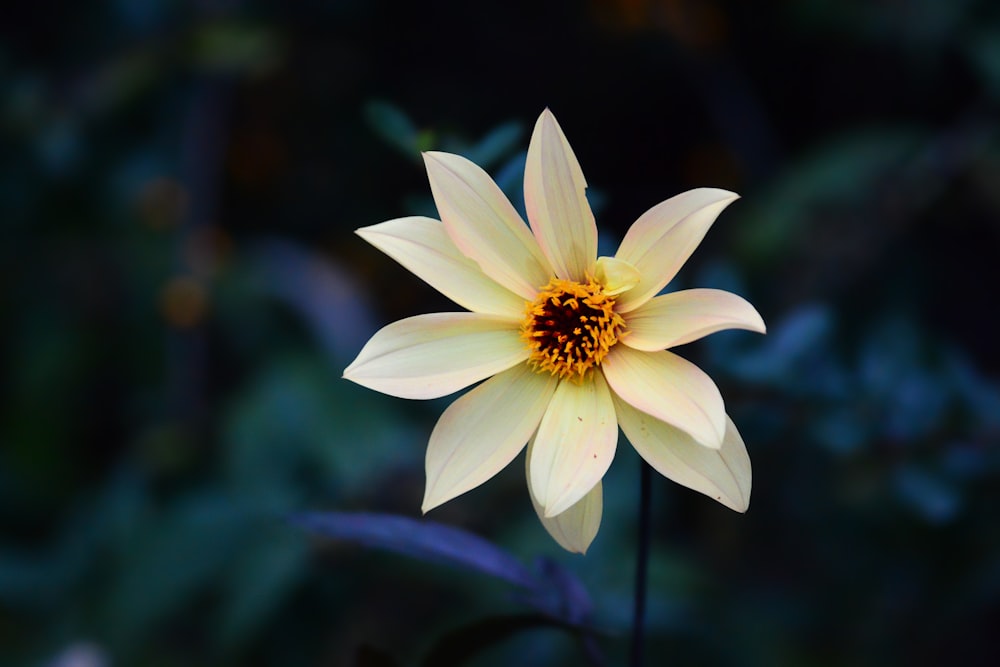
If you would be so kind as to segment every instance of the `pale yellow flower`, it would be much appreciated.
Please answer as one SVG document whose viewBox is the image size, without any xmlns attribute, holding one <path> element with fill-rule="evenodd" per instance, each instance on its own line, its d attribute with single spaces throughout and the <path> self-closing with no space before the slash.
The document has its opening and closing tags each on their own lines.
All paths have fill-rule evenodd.
<svg viewBox="0 0 1000 667">
<path fill-rule="evenodd" d="M 344 372 L 345 378 L 385 394 L 416 400 L 445 396 L 486 379 L 447 408 L 432 431 L 426 455 L 425 512 L 480 485 L 510 463 L 527 444 L 527 479 L 531 499 L 545 528 L 567 550 L 584 552 L 596 534 L 602 514 L 601 481 L 616 451 L 619 426 L 640 455 L 659 473 L 742 513 L 748 507 L 752 472 L 746 449 L 712 380 L 693 364 L 666 350 L 723 329 L 766 330 L 759 313 L 742 297 L 715 289 L 691 289 L 657 296 L 691 254 L 721 211 L 739 196 L 725 190 L 702 188 L 679 194 L 648 210 L 631 226 L 614 257 L 597 257 L 597 228 L 585 194 L 586 182 L 575 156 L 554 116 L 546 109 L 535 124 L 527 156 L 523 188 L 530 229 L 490 177 L 475 164 L 457 155 L 432 151 L 423 155 L 440 220 L 410 216 L 359 229 L 357 233 L 469 312 L 423 314 L 390 324 L 376 333 Z"/>
</svg>

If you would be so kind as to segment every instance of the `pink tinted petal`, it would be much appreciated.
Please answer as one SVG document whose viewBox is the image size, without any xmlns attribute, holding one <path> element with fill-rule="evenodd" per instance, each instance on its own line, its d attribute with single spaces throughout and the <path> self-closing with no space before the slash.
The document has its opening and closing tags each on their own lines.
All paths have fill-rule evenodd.
<svg viewBox="0 0 1000 667">
<path fill-rule="evenodd" d="M 529 482 L 532 494 L 543 509 L 544 517 L 553 517 L 567 510 L 578 501 L 600 481 L 610 465 L 616 448 L 618 429 L 610 392 L 600 373 L 594 373 L 592 381 L 585 381 L 579 384 L 568 379 L 560 382 L 537 431 L 529 464 Z"/>
<path fill-rule="evenodd" d="M 422 509 L 425 513 L 431 509 L 480 485 L 509 464 L 536 430 L 557 384 L 557 380 L 549 374 L 537 374 L 526 364 L 519 364 L 488 380 L 456 400 L 441 416 L 431 435 L 426 455 L 427 484 Z"/>
<path fill-rule="evenodd" d="M 721 448 L 717 450 L 704 447 L 692 439 L 687 433 L 638 410 L 616 397 L 615 405 L 622 431 L 638 452 L 656 471 L 675 482 L 704 494 L 738 512 L 745 512 L 749 505 L 751 486 L 751 464 L 745 445 L 731 419 L 726 416 L 726 429 Z"/>
<path fill-rule="evenodd" d="M 543 526 L 558 544 L 570 552 L 585 554 L 597 533 L 601 522 L 603 507 L 602 483 L 599 481 L 585 496 L 565 511 L 553 517 L 545 517 L 543 508 L 532 494 L 531 498 L 532 504 Z M 529 442 L 526 462 L 530 461 L 534 442 Z M 529 482 L 529 495 L 531 487 Z"/>
<path fill-rule="evenodd" d="M 639 270 L 643 278 L 636 287 L 620 296 L 617 303 L 619 313 L 625 313 L 643 304 L 663 288 L 675 275 L 701 241 L 709 228 L 721 211 L 738 198 L 735 193 L 713 188 L 700 188 L 674 196 L 644 213 L 629 229 L 616 255 L 618 259 L 629 262 Z"/>
<path fill-rule="evenodd" d="M 486 173 L 472 162 L 460 156 L 441 152 L 424 153 L 424 160 L 436 205 L 449 236 L 462 253 L 477 263 L 484 273 L 509 290 L 529 301 L 534 299 L 538 290 L 549 281 L 552 271 L 532 234 L 500 189 Z"/>
<path fill-rule="evenodd" d="M 748 301 L 732 293 L 713 289 L 689 289 L 656 297 L 625 315 L 628 333 L 621 341 L 626 345 L 637 350 L 656 351 L 687 343 L 712 333 L 727 329 L 743 329 L 764 333 L 766 328 L 760 315 Z"/>
<path fill-rule="evenodd" d="M 459 305 L 475 312 L 502 315 L 519 319 L 524 316 L 525 300 L 499 284 L 482 272 L 476 263 L 464 255 L 450 239 L 442 222 L 424 217 L 414 216 L 392 220 L 357 230 L 358 235 L 394 259 L 417 276 Z"/>
<path fill-rule="evenodd" d="M 509 318 L 473 313 L 436 313 L 412 317 L 387 325 L 372 337 L 344 373 L 345 378 L 376 391 L 403 398 L 428 399 L 447 395 L 526 360 L 529 353 L 520 337 L 517 326 Z"/>
<path fill-rule="evenodd" d="M 725 413 L 723 399 L 711 378 L 693 364 L 670 352 L 642 352 L 617 344 L 603 361 L 601 367 L 609 385 L 617 396 L 637 409 L 684 431 L 704 446 L 717 449 L 721 446 L 725 430 Z"/>
<path fill-rule="evenodd" d="M 576 157 L 552 113 L 546 108 L 536 123 L 529 146 L 524 177 L 525 204 L 530 225 L 542 249 L 560 279 L 582 281 L 597 258 L 597 229 L 593 214 L 585 195 L 587 185 Z"/>
</svg>

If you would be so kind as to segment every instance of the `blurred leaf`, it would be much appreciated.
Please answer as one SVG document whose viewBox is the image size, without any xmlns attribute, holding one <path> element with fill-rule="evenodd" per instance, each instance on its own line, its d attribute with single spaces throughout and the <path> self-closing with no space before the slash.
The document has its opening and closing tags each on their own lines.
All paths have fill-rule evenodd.
<svg viewBox="0 0 1000 667">
<path fill-rule="evenodd" d="M 407 419 L 392 411 L 393 399 L 361 389 L 337 377 L 320 356 L 302 354 L 274 357 L 246 382 L 244 389 L 228 404 L 223 424 L 225 451 L 224 467 L 230 484 L 259 503 L 272 502 L 266 511 L 285 512 L 305 495 L 318 490 L 346 497 L 370 493 L 373 481 L 419 466 L 421 448 L 409 446 L 420 437 L 407 427 Z"/>
<path fill-rule="evenodd" d="M 809 395 L 838 396 L 846 391 L 847 378 L 831 356 L 830 341 L 833 330 L 833 315 L 827 307 L 819 304 L 808 304 L 795 309 L 769 328 L 768 335 L 748 352 L 730 352 L 731 358 L 719 360 L 720 368 L 744 380 L 802 392 Z"/>
<path fill-rule="evenodd" d="M 277 67 L 282 56 L 280 43 L 273 31 L 263 25 L 241 22 L 221 21 L 200 26 L 192 36 L 191 53 L 194 63 L 209 70 L 227 72 L 254 74 L 263 74 Z"/>
<path fill-rule="evenodd" d="M 515 557 L 492 543 L 469 532 L 439 523 L 386 514 L 333 512 L 323 513 L 316 512 L 293 515 L 290 519 L 293 523 L 322 536 L 359 543 L 365 546 L 384 549 L 426 561 L 450 564 L 488 574 L 524 588 L 535 588 L 540 584 L 529 570 Z"/>
<path fill-rule="evenodd" d="M 863 414 L 859 414 L 858 406 L 836 406 L 812 419 L 809 425 L 809 431 L 815 441 L 824 446 L 829 450 L 841 455 L 849 455 L 855 453 L 867 443 L 870 437 L 870 431 L 869 422 Z"/>
<path fill-rule="evenodd" d="M 524 202 L 523 180 L 527 154 L 522 152 L 510 159 L 497 169 L 494 179 L 497 184 L 514 206 L 523 219 L 527 220 Z"/>
<path fill-rule="evenodd" d="M 463 152 L 464 156 L 484 169 L 489 170 L 497 162 L 520 147 L 520 143 L 523 133 L 523 127 L 519 122 L 511 121 L 499 126 L 489 132 L 478 142 L 474 144 Z"/>
<path fill-rule="evenodd" d="M 981 31 L 965 42 L 966 53 L 973 66 L 977 71 L 984 85 L 994 100 L 1000 99 L 1000 31 L 994 29 Z"/>
<path fill-rule="evenodd" d="M 826 144 L 787 168 L 765 196 L 757 199 L 739 236 L 739 247 L 756 262 L 772 262 L 789 253 L 794 245 L 811 243 L 817 213 L 833 211 L 842 216 L 844 212 L 862 210 L 870 206 L 872 197 L 879 192 L 879 182 L 889 171 L 902 165 L 914 151 L 922 134 L 916 131 L 891 126 L 855 131 Z"/>
<path fill-rule="evenodd" d="M 881 419 L 884 435 L 896 442 L 912 442 L 929 435 L 942 424 L 952 398 L 953 389 L 940 369 L 931 366 L 925 350 L 927 346 L 915 323 L 899 315 L 893 315 L 876 322 L 863 344 L 859 364 L 859 390 L 862 395 L 875 403 Z"/>
<path fill-rule="evenodd" d="M 926 521 L 937 524 L 948 522 L 955 517 L 961 506 L 961 497 L 956 488 L 940 477 L 926 470 L 910 465 L 903 465 L 895 471 L 894 480 L 896 491 L 900 499 Z"/>
<path fill-rule="evenodd" d="M 240 553 L 224 573 L 226 594 L 222 606 L 218 643 L 228 649 L 245 644 L 255 632 L 261 629 L 294 587 L 304 576 L 308 553 L 307 544 L 300 534 L 284 530 L 275 530 L 273 526 L 264 526 L 265 530 L 255 533 L 253 539 L 241 549 Z"/>
<path fill-rule="evenodd" d="M 68 115 L 52 116 L 39 134 L 35 145 L 36 155 L 41 166 L 51 174 L 57 176 L 64 176 L 71 172 L 82 160 L 86 149 L 84 145 L 84 134 L 76 118 Z"/>
<path fill-rule="evenodd" d="M 152 626 L 180 609 L 201 591 L 212 585 L 231 561 L 245 526 L 240 513 L 224 496 L 213 493 L 201 493 L 179 500 L 161 516 L 147 521 L 121 558 L 108 603 L 109 627 L 113 628 L 117 642 L 128 650 L 140 643 Z"/>
<path fill-rule="evenodd" d="M 945 374 L 965 403 L 973 422 L 971 430 L 978 437 L 992 437 L 1000 432 L 1000 385 L 984 377 L 969 359 L 964 355 L 952 350 L 947 356 Z"/>
<path fill-rule="evenodd" d="M 456 667 L 468 664 L 471 659 L 492 646 L 504 641 L 521 632 L 543 628 L 554 628 L 568 631 L 574 634 L 579 634 L 579 629 L 573 626 L 540 614 L 521 614 L 517 615 L 494 616 L 471 623 L 449 633 L 437 640 L 425 656 L 421 663 L 422 667 Z M 590 660 L 590 664 L 600 664 Z"/>
<path fill-rule="evenodd" d="M 374 131 L 390 146 L 394 147 L 409 159 L 419 161 L 421 151 L 426 140 L 408 116 L 398 107 L 382 101 L 371 101 L 364 106 L 364 114 L 365 118 Z"/>
<path fill-rule="evenodd" d="M 302 246 L 286 240 L 272 238 L 260 240 L 249 246 L 247 270 L 255 276 L 260 289 L 266 294 L 277 297 L 295 309 L 336 363 L 345 363 L 356 354 L 375 328 L 375 321 L 365 297 L 366 289 L 340 266 Z"/>
<path fill-rule="evenodd" d="M 65 606 L 72 587 L 77 584 L 90 572 L 106 546 L 120 544 L 117 540 L 123 532 L 133 530 L 137 524 L 136 519 L 146 503 L 145 493 L 134 471 L 126 468 L 110 476 L 95 498 L 80 498 L 60 526 L 52 544 L 32 550 L 0 547 L 0 600 L 13 607 L 21 607 L 26 609 Z"/>
</svg>

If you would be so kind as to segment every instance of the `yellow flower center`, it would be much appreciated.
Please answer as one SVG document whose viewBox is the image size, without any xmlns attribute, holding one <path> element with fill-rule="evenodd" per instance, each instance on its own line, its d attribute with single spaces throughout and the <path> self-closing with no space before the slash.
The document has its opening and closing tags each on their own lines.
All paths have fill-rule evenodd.
<svg viewBox="0 0 1000 667">
<path fill-rule="evenodd" d="M 588 277 L 587 282 L 582 283 L 554 278 L 541 290 L 535 300 L 528 304 L 525 318 L 521 327 L 521 334 L 531 351 L 528 362 L 539 372 L 548 372 L 561 378 L 574 378 L 580 382 L 589 370 L 600 363 L 625 332 L 625 321 L 614 309 L 615 297 L 609 294 L 601 284 Z"/>
</svg>

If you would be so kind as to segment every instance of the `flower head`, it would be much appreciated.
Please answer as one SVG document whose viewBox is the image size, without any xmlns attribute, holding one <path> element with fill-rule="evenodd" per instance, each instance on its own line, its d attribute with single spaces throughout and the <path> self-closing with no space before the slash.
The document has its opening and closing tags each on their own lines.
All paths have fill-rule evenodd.
<svg viewBox="0 0 1000 667">
<path fill-rule="evenodd" d="M 424 512 L 482 484 L 510 463 L 527 444 L 527 478 L 531 500 L 546 530 L 567 550 L 584 552 L 596 534 L 602 513 L 601 481 L 613 458 L 620 428 L 641 456 L 659 473 L 741 512 L 748 507 L 751 482 L 750 462 L 744 445 L 711 378 L 668 349 L 723 329 L 766 330 L 759 313 L 743 298 L 717 289 L 689 289 L 657 296 L 695 249 L 720 212 L 739 196 L 725 190 L 702 188 L 679 194 L 648 210 L 631 226 L 614 257 L 597 257 L 597 227 L 585 195 L 586 183 L 575 156 L 554 116 L 546 109 L 536 123 L 529 146 L 524 181 L 528 226 L 485 171 L 461 156 L 431 151 L 423 155 L 440 220 L 410 216 L 359 229 L 357 233 L 469 312 L 425 314 L 398 321 L 378 331 L 344 372 L 345 378 L 377 391 L 404 398 L 427 399 L 445 396 L 485 379 L 449 406 L 433 429 L 427 450 Z"/>
</svg>

